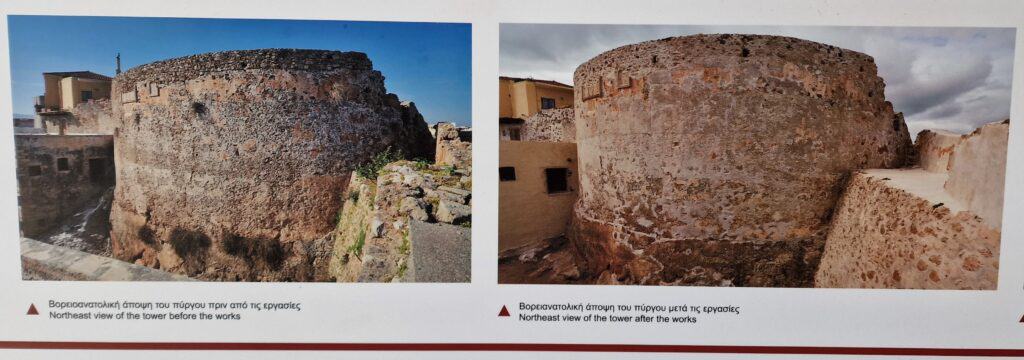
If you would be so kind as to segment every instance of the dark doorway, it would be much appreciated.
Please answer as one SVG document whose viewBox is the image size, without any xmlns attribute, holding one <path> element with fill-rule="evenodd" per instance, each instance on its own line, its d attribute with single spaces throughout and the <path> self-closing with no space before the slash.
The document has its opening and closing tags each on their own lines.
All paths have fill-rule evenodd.
<svg viewBox="0 0 1024 360">
<path fill-rule="evenodd" d="M 94 158 L 88 160 L 89 170 L 89 175 L 90 181 L 98 183 L 104 181 L 106 177 L 106 162 L 104 158 Z"/>
</svg>

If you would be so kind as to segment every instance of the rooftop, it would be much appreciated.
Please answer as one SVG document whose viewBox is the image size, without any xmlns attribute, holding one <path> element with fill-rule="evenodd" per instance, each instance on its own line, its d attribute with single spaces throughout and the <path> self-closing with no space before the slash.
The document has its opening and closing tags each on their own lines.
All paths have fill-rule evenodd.
<svg viewBox="0 0 1024 360">
<path fill-rule="evenodd" d="M 71 71 L 69 72 L 44 72 L 43 75 L 53 75 L 58 76 L 62 78 L 71 77 L 85 78 L 89 79 L 102 80 L 111 80 L 112 78 L 104 75 L 95 73 L 90 71 Z"/>
<path fill-rule="evenodd" d="M 529 78 L 523 78 L 513 77 L 501 76 L 498 78 L 509 80 L 515 82 L 527 81 L 556 86 L 572 89 L 573 87 L 570 85 L 551 80 L 544 80 Z"/>
</svg>

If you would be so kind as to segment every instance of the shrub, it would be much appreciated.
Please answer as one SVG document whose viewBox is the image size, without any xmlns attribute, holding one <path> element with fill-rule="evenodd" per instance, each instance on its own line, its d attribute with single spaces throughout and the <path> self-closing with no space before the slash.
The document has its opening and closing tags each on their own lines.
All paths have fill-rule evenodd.
<svg viewBox="0 0 1024 360">
<path fill-rule="evenodd" d="M 376 180 L 382 168 L 392 162 L 400 160 L 403 158 L 402 152 L 399 150 L 393 150 L 390 146 L 383 151 L 373 156 L 368 162 L 361 164 L 356 167 L 356 171 L 359 176 L 367 179 Z"/>
</svg>

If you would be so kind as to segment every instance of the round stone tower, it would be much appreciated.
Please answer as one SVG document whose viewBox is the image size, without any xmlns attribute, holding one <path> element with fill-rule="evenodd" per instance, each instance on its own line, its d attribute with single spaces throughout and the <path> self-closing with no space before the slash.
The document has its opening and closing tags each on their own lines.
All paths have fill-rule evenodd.
<svg viewBox="0 0 1024 360">
<path fill-rule="evenodd" d="M 606 283 L 766 286 L 811 286 L 832 210 L 851 171 L 864 168 L 887 168 L 902 165 L 912 148 L 905 122 L 884 97 L 884 85 L 870 56 L 836 47 L 788 37 L 743 35 L 698 35 L 643 42 L 607 51 L 579 66 L 575 73 L 575 104 L 580 180 L 580 191 L 570 236 L 583 262 L 583 273 Z"/>
<path fill-rule="evenodd" d="M 122 73 L 113 80 L 113 116 L 115 123 L 116 192 L 111 212 L 113 253 L 120 259 L 208 280 L 285 281 L 328 280 L 326 270 L 331 242 L 327 235 L 334 227 L 352 169 L 389 147 L 410 156 L 432 156 L 433 143 L 425 122 L 412 105 L 403 106 L 395 95 L 386 93 L 382 76 L 363 53 L 311 50 L 270 49 L 208 53 L 145 64 Z"/>
</svg>

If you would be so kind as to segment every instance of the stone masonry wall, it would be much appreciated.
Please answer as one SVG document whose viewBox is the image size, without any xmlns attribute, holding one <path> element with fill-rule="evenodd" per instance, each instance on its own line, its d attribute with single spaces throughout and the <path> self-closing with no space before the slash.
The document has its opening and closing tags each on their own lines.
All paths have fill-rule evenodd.
<svg viewBox="0 0 1024 360">
<path fill-rule="evenodd" d="M 581 272 L 607 283 L 757 286 L 811 286 L 833 209 L 852 169 L 901 167 L 912 152 L 907 126 L 884 97 L 884 84 L 871 57 L 850 50 L 787 37 L 743 35 L 700 35 L 637 43 L 605 52 L 577 67 L 575 109 L 581 186 L 570 237 L 583 262 Z"/>
<path fill-rule="evenodd" d="M 553 109 L 543 110 L 524 120 L 522 141 L 564 142 L 573 143 L 576 141 L 576 137 L 575 114 L 573 108 L 565 108 L 561 109 Z"/>
<path fill-rule="evenodd" d="M 845 288 L 956 289 L 995 289 L 997 284 L 1000 236 L 999 229 L 990 227 L 942 189 L 946 175 L 919 169 L 899 169 L 895 170 L 869 170 L 855 175 L 838 205 L 815 282 L 815 287 Z"/>
<path fill-rule="evenodd" d="M 15 142 L 21 233 L 27 237 L 37 237 L 52 230 L 84 206 L 95 203 L 102 193 L 114 185 L 113 152 L 112 136 L 103 135 L 26 135 L 15 135 Z"/>
<path fill-rule="evenodd" d="M 63 112 L 56 115 L 41 115 L 47 133 L 52 134 L 60 134 L 62 126 L 65 134 L 95 134 L 112 135 L 114 132 L 114 126 L 111 116 L 111 103 L 109 99 L 98 99 L 78 104 L 69 112 Z"/>
<path fill-rule="evenodd" d="M 382 73 L 375 71 L 364 53 L 310 50 L 267 49 L 203 54 L 152 63 L 128 70 L 114 79 L 115 155 L 118 161 L 117 186 L 111 215 L 113 254 L 119 259 L 207 280 L 282 281 L 330 280 L 326 270 L 331 247 L 330 237 L 352 170 L 389 146 L 411 156 L 430 156 L 431 136 L 421 116 L 385 90 Z"/>
</svg>

